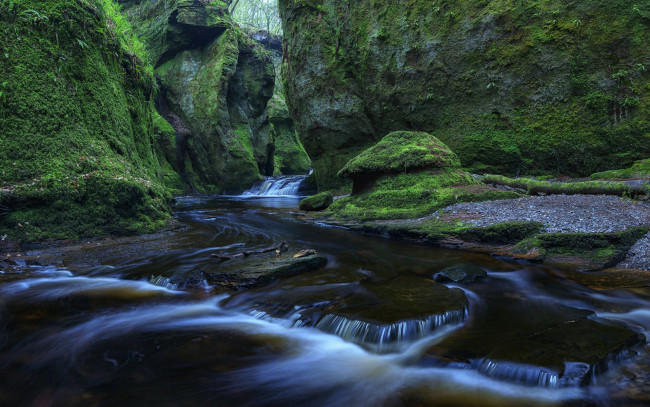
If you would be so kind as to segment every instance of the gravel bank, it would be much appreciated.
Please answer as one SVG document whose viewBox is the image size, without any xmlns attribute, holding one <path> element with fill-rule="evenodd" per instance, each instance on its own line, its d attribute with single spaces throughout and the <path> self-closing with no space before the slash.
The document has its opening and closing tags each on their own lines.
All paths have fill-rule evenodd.
<svg viewBox="0 0 650 407">
<path fill-rule="evenodd" d="M 464 219 L 463 223 L 476 226 L 487 226 L 498 223 L 516 221 L 536 221 L 544 224 L 543 233 L 562 233 L 581 232 L 585 233 L 616 232 L 630 227 L 650 225 L 650 202 L 627 200 L 612 196 L 576 195 L 528 196 L 520 199 L 457 204 L 444 208 L 443 213 L 449 216 L 457 216 Z M 623 261 L 617 267 L 644 270 L 650 269 L 650 232 L 632 247 Z"/>
<path fill-rule="evenodd" d="M 586 233 L 609 232 L 616 232 L 635 226 L 650 225 L 650 202 L 625 200 L 614 196 L 580 195 L 552 195 L 548 196 L 534 196 L 508 200 L 455 204 L 444 209 L 443 213 L 450 215 L 477 215 L 476 219 L 465 219 L 464 224 L 479 226 L 487 226 L 498 223 L 517 221 L 536 221 L 545 225 L 542 231 L 546 233 L 562 233 L 581 232 Z"/>
<path fill-rule="evenodd" d="M 618 268 L 646 270 L 650 270 L 650 232 L 644 238 L 640 239 L 629 251 L 626 257 L 622 262 L 618 264 Z"/>
</svg>

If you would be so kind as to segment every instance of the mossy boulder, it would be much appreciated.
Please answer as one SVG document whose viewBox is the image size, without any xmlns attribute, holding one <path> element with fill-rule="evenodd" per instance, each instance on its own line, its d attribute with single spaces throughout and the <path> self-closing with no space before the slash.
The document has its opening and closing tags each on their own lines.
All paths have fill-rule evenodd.
<svg viewBox="0 0 650 407">
<path fill-rule="evenodd" d="M 299 206 L 299 210 L 312 211 L 321 211 L 327 209 L 333 202 L 333 196 L 331 192 L 325 191 L 301 200 Z"/>
<path fill-rule="evenodd" d="M 582 177 L 606 169 L 625 167 L 650 155 L 650 89 L 648 85 L 650 6 L 625 0 L 580 2 L 530 0 L 521 2 L 501 0 L 487 2 L 461 1 L 436 4 L 426 0 L 402 0 L 393 2 L 328 0 L 315 1 L 279 0 L 286 49 L 283 66 L 285 95 L 300 137 L 312 160 L 319 189 L 332 189 L 343 182 L 334 176 L 347 162 L 388 133 L 398 130 L 428 131 L 446 144 L 458 155 L 464 168 L 474 172 L 546 174 L 550 172 Z"/>
<path fill-rule="evenodd" d="M 272 175 L 274 170 L 274 147 L 268 120 L 267 103 L 273 93 L 275 75 L 272 62 L 268 53 L 261 45 L 247 37 L 231 20 L 224 1 L 207 2 L 190 0 L 165 0 L 156 2 L 142 1 L 124 1 L 124 11 L 147 43 L 147 48 L 155 63 L 161 89 L 159 109 L 164 117 L 174 126 L 178 153 L 176 166 L 183 176 L 187 188 L 209 192 L 236 192 L 248 188 L 263 175 Z"/>
<path fill-rule="evenodd" d="M 423 132 L 412 132 L 401 131 L 391 133 L 376 144 L 349 161 L 339 172 L 339 176 L 349 177 L 353 179 L 352 195 L 338 200 L 328 208 L 337 217 L 350 220 L 407 219 L 429 215 L 436 210 L 454 203 L 461 202 L 511 198 L 513 194 L 489 189 L 483 185 L 468 173 L 460 169 L 460 162 L 454 153 L 435 137 Z"/>
<path fill-rule="evenodd" d="M 460 162 L 455 154 L 444 144 L 435 137 L 427 133 L 421 132 L 397 131 L 387 135 L 376 144 L 348 162 L 339 172 L 338 177 L 353 178 L 353 192 L 359 192 L 366 188 L 369 184 L 381 175 L 401 172 L 405 173 L 428 169 L 438 169 L 443 168 L 447 169 L 460 168 Z"/>
<path fill-rule="evenodd" d="M 142 58 L 126 47 L 123 32 L 117 32 L 109 10 L 102 1 L 55 0 L 46 2 L 38 0 L 16 0 L 0 3 L 0 31 L 3 35 L 3 50 L 0 56 L 0 160 L 0 234 L 19 241 L 102 236 L 108 234 L 130 234 L 146 232 L 162 227 L 170 216 L 170 195 L 162 185 L 163 172 L 154 147 L 154 80 Z"/>
</svg>

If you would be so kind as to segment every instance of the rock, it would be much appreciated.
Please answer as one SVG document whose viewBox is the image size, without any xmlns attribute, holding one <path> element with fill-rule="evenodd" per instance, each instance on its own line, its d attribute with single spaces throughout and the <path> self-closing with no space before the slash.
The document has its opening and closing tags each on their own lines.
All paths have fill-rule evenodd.
<svg viewBox="0 0 650 407">
<path fill-rule="evenodd" d="M 274 175 L 274 143 L 269 131 L 267 104 L 273 93 L 275 77 L 272 61 L 259 44 L 249 38 L 233 23 L 225 5 L 209 2 L 164 0 L 155 2 L 126 2 L 124 10 L 139 34 L 144 36 L 149 53 L 153 56 L 161 87 L 160 112 L 176 129 L 176 144 L 178 148 L 177 167 L 184 176 L 184 181 L 195 189 L 212 192 L 238 192 L 248 188 L 263 175 Z"/>
<path fill-rule="evenodd" d="M 318 329 L 338 335 L 347 340 L 382 351 L 393 351 L 404 341 L 412 341 L 427 335 L 442 327 L 462 323 L 468 318 L 467 299 L 462 290 L 448 288 L 443 285 L 416 277 L 401 276 L 390 280 L 374 283 L 364 283 L 355 292 L 328 308 L 325 314 L 315 325 Z"/>
<path fill-rule="evenodd" d="M 434 273 L 433 279 L 438 282 L 470 283 L 487 276 L 487 272 L 480 267 L 470 264 L 459 264 L 447 267 L 435 274 Z"/>
<path fill-rule="evenodd" d="M 313 255 L 317 253 L 316 250 L 310 249 L 305 249 L 300 251 L 293 256 L 294 259 L 297 258 L 305 257 L 311 255 Z"/>
<path fill-rule="evenodd" d="M 13 2 L 9 12 L 3 3 L 0 15 L 0 31 L 11 29 L 14 35 L 3 40 L 3 55 L 0 64 L 3 79 L 0 88 L 0 126 L 3 134 L 0 143 L 0 166 L 3 172 L 0 181 L 0 234 L 19 241 L 77 238 L 112 234 L 119 235 L 142 233 L 162 227 L 171 214 L 169 203 L 171 195 L 164 189 L 160 164 L 153 147 L 155 141 L 151 123 L 155 86 L 153 74 L 147 73 L 142 54 L 126 48 L 127 41 L 108 18 L 102 2 L 89 3 L 76 0 L 58 0 L 54 2 Z M 35 21 L 27 15 L 37 16 L 38 31 L 34 29 Z"/>
<path fill-rule="evenodd" d="M 327 263 L 327 258 L 316 254 L 311 254 L 298 258 L 294 258 L 286 256 L 274 257 L 263 256 L 243 263 L 238 263 L 225 271 L 217 270 L 207 273 L 206 277 L 209 283 L 230 288 L 246 288 L 264 285 L 278 279 L 292 276 L 318 269 Z"/>
<path fill-rule="evenodd" d="M 631 69 L 650 53 L 640 35 L 631 39 L 629 33 L 647 30 L 647 19 L 624 0 L 609 1 L 606 7 L 593 3 L 576 8 L 573 3 L 557 2 L 553 9 L 523 1 L 506 8 L 503 3 L 450 3 L 433 6 L 429 0 L 416 0 L 403 3 L 362 0 L 351 2 L 343 0 L 304 1 L 279 0 L 280 11 L 284 24 L 284 71 L 286 98 L 300 137 L 313 162 L 319 190 L 336 188 L 342 181 L 334 176 L 349 160 L 390 132 L 405 129 L 430 132 L 450 147 L 472 172 L 515 172 L 528 169 L 566 174 L 587 175 L 600 169 L 621 168 L 620 156 L 625 154 L 627 163 L 648 157 L 647 126 L 642 112 L 647 112 L 650 92 L 646 87 L 642 65 Z M 625 89 L 636 89 L 632 95 L 620 96 Z M 618 139 L 613 145 L 607 140 Z"/>
<path fill-rule="evenodd" d="M 277 91 L 269 102 L 268 107 L 270 126 L 270 133 L 274 143 L 274 172 L 287 175 L 304 174 L 308 173 L 311 166 L 311 161 L 300 141 L 296 132 L 293 120 L 290 116 L 284 98 Z"/>
<path fill-rule="evenodd" d="M 351 160 L 339 171 L 338 176 L 353 179 L 353 193 L 361 192 L 369 186 L 380 176 L 386 174 L 392 174 L 444 168 L 460 168 L 460 162 L 457 157 L 448 147 L 435 137 L 427 133 L 422 132 L 396 131 L 387 135 L 375 145 L 369 148 Z"/>
<path fill-rule="evenodd" d="M 301 200 L 299 206 L 299 210 L 312 211 L 321 211 L 327 209 L 333 202 L 333 196 L 331 192 L 326 191 Z"/>
</svg>

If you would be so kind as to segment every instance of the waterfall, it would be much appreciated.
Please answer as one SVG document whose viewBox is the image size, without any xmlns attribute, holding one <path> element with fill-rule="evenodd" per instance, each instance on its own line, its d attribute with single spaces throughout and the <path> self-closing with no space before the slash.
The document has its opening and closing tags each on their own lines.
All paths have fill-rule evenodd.
<svg viewBox="0 0 650 407">
<path fill-rule="evenodd" d="M 291 176 L 286 176 L 268 177 L 262 181 L 258 181 L 252 188 L 244 192 L 241 196 L 246 196 L 250 197 L 257 196 L 263 196 L 267 197 L 274 196 L 301 196 L 301 186 L 307 177 L 303 175 L 295 175 Z"/>
<path fill-rule="evenodd" d="M 447 326 L 460 324 L 466 321 L 468 317 L 468 310 L 466 309 L 453 310 L 423 318 L 396 322 L 391 324 L 381 324 L 352 319 L 332 314 L 326 315 L 314 326 L 321 330 L 338 336 L 348 341 L 359 344 L 369 345 L 379 352 L 394 351 L 403 341 L 414 341 L 431 334 L 438 329 Z"/>
</svg>

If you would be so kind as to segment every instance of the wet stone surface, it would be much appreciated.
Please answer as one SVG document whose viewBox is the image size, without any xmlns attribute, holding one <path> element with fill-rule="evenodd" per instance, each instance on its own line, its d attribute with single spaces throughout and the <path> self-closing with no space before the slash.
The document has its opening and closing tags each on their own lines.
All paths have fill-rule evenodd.
<svg viewBox="0 0 650 407">
<path fill-rule="evenodd" d="M 487 272 L 480 267 L 469 264 L 459 264 L 455 265 L 449 266 L 432 276 L 436 282 L 441 282 L 470 283 L 487 276 Z"/>
</svg>

